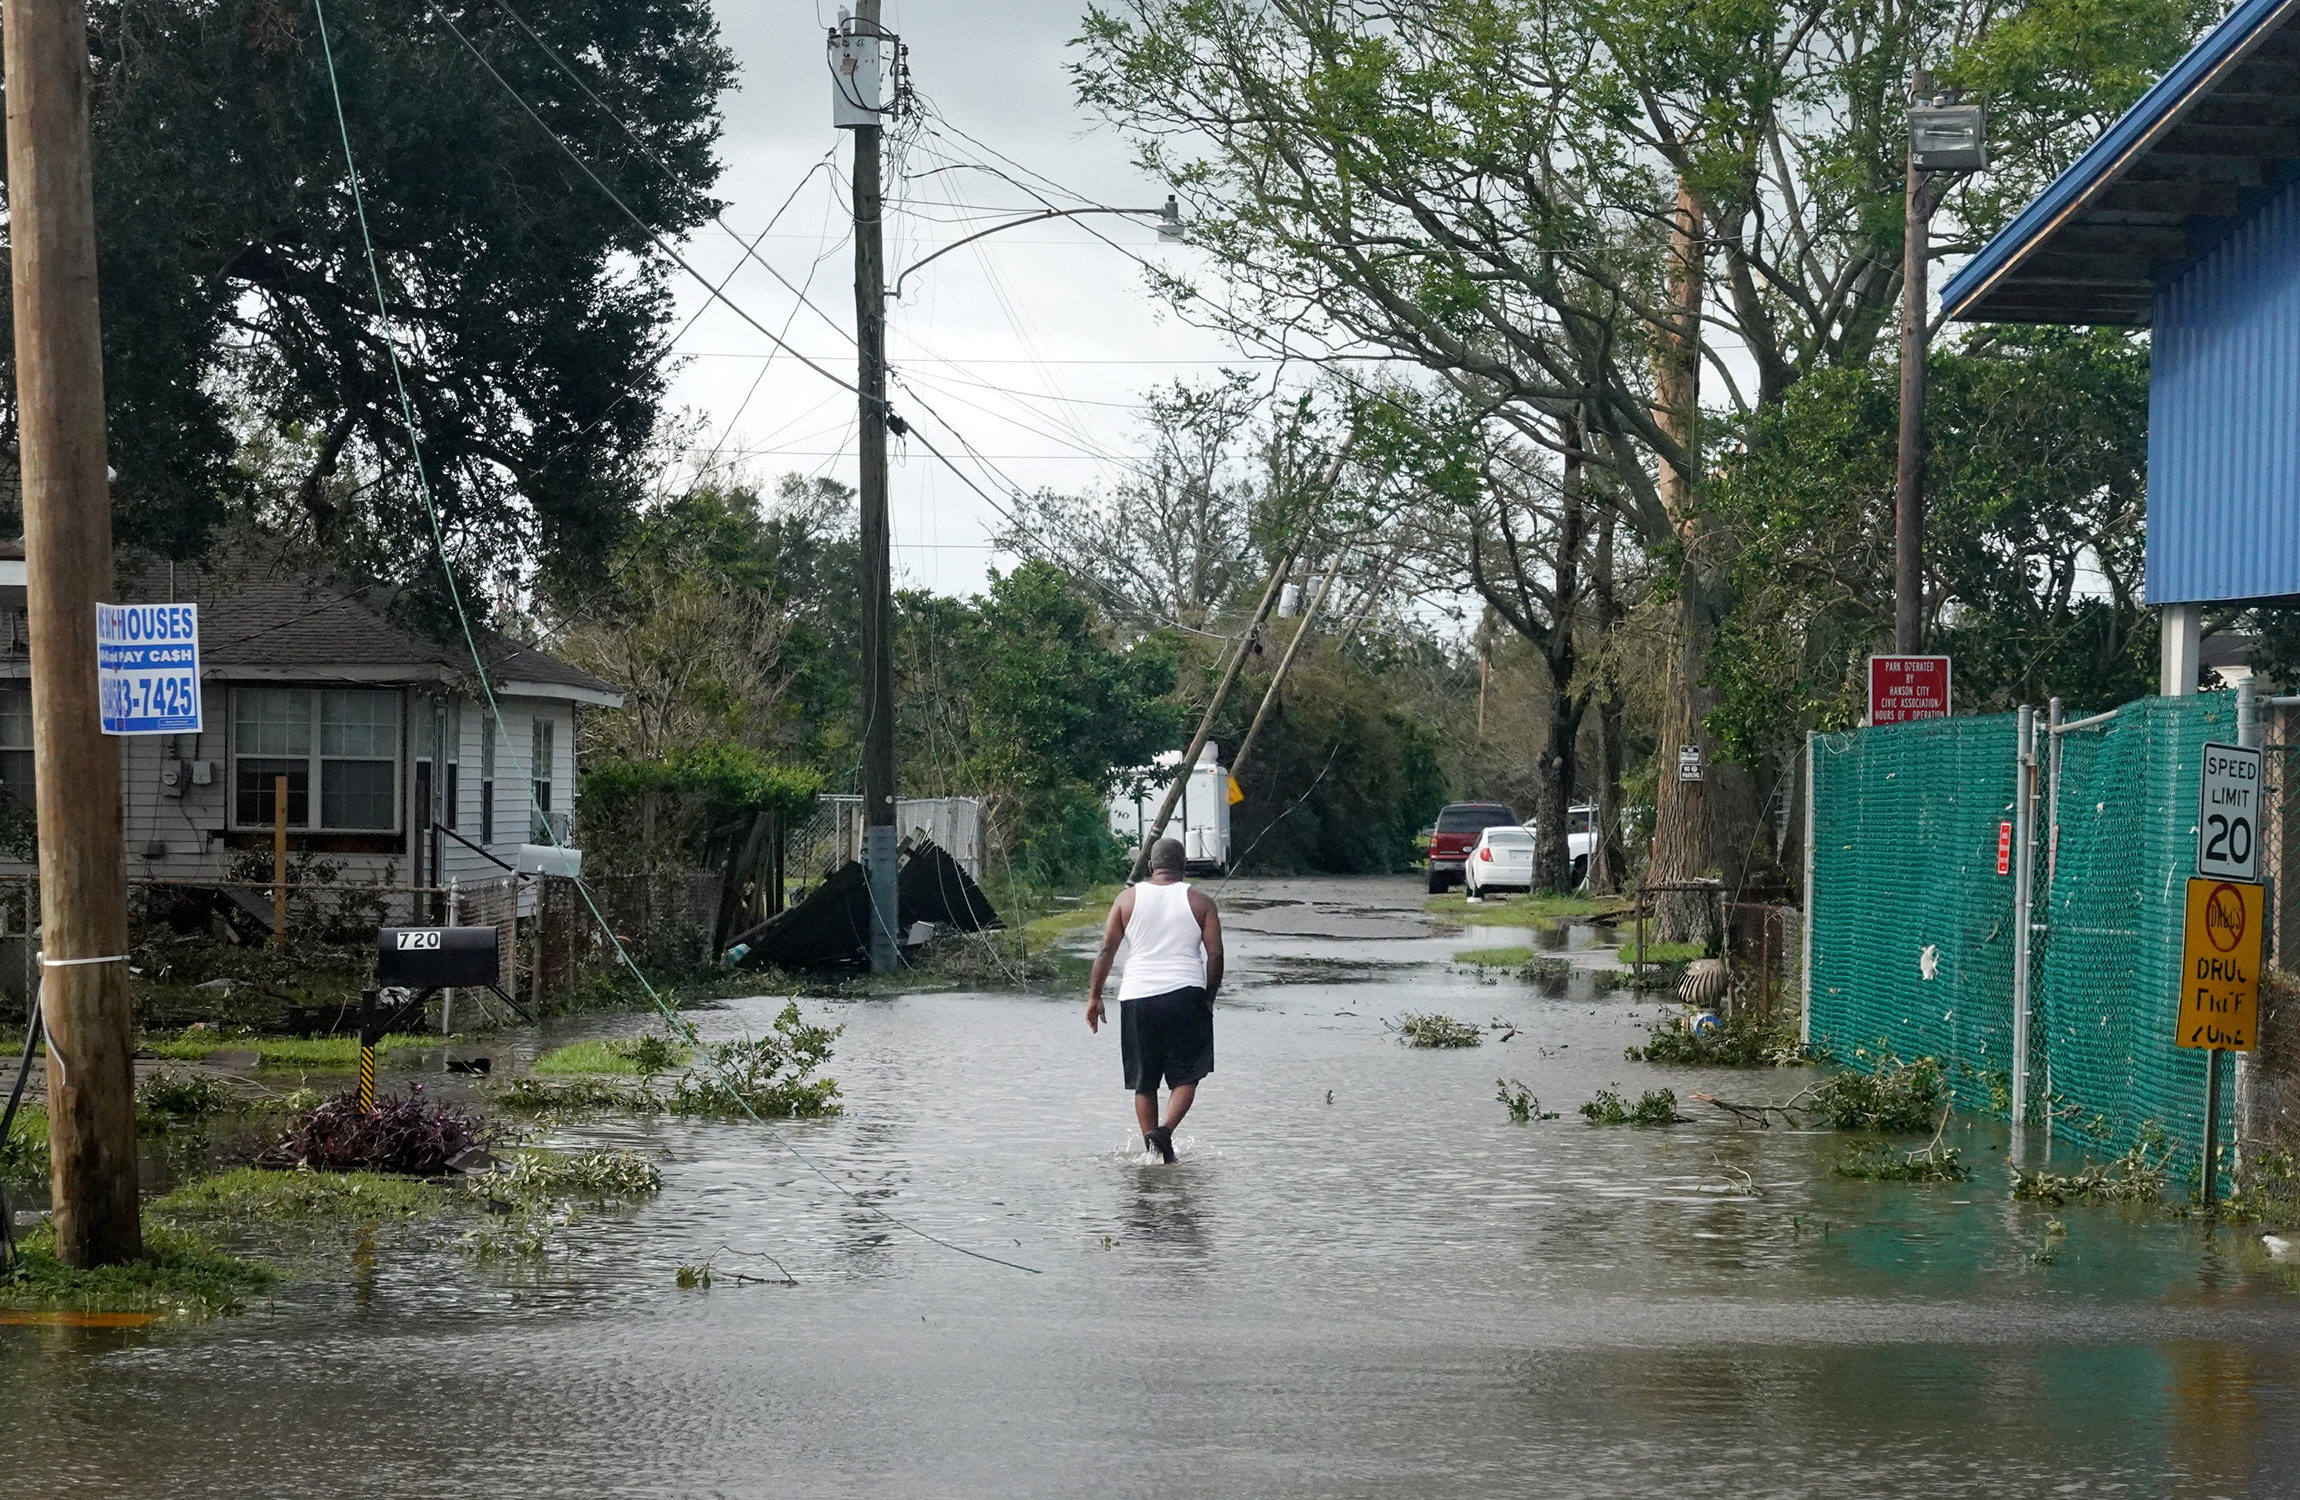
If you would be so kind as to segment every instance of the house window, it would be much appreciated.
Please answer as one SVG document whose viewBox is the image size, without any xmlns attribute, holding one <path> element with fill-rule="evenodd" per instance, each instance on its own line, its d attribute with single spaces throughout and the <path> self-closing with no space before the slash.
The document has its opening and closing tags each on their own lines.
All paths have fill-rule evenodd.
<svg viewBox="0 0 2300 1500">
<path fill-rule="evenodd" d="M 495 755 L 498 726 L 491 714 L 483 727 L 481 754 L 481 783 L 480 788 L 481 844 L 492 845 L 495 839 Z"/>
<path fill-rule="evenodd" d="M 278 777 L 287 777 L 286 820 L 291 827 L 354 831 L 388 831 L 397 827 L 396 795 L 399 772 L 399 693 L 385 689 L 239 688 L 233 694 L 234 819 L 243 826 L 270 826 L 279 812 L 275 800 Z"/>
<path fill-rule="evenodd" d="M 31 697 L 28 682 L 0 683 L 0 795 L 10 799 L 27 813 L 35 807 Z"/>
<path fill-rule="evenodd" d="M 534 824 L 533 841 L 540 844 L 556 843 L 551 830 L 554 734 L 555 725 L 549 719 L 539 716 L 532 721 L 532 750 L 531 763 L 533 820 Z"/>
</svg>

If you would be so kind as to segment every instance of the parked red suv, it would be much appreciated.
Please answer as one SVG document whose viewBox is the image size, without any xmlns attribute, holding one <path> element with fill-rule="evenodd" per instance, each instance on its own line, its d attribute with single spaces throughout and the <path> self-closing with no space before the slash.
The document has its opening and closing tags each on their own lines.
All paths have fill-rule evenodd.
<svg viewBox="0 0 2300 1500">
<path fill-rule="evenodd" d="M 1520 820 L 1509 806 L 1495 803 L 1467 802 L 1446 805 L 1438 816 L 1428 853 L 1428 890 L 1436 895 L 1463 881 L 1466 861 L 1480 834 L 1488 827 L 1520 824 Z"/>
</svg>

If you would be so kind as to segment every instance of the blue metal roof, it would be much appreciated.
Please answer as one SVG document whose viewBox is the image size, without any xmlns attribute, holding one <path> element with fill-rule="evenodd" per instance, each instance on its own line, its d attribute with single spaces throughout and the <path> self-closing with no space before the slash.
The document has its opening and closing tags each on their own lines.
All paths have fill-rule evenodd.
<svg viewBox="0 0 2300 1500">
<path fill-rule="evenodd" d="M 1942 309 L 1957 320 L 2145 325 L 2153 316 L 2157 292 L 2300 169 L 2300 38 L 2285 29 L 2300 10 L 2300 0 L 2245 0 L 2068 169 L 1997 235 L 1942 289 Z"/>
</svg>

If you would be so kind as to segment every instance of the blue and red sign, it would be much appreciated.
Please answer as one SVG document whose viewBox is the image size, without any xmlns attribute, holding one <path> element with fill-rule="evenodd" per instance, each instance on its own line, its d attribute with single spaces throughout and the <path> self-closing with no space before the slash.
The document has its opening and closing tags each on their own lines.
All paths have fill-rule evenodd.
<svg viewBox="0 0 2300 1500">
<path fill-rule="evenodd" d="M 197 733 L 203 730 L 196 604 L 119 605 L 96 605 L 100 717 L 102 732 L 115 735 Z"/>
</svg>

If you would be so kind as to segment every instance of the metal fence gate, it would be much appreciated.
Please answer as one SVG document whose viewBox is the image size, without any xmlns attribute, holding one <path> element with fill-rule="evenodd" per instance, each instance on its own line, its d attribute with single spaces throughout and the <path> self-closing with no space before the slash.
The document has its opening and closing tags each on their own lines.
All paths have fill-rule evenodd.
<svg viewBox="0 0 2300 1500">
<path fill-rule="evenodd" d="M 1884 1054 L 1940 1059 L 1961 1107 L 2021 1117 L 2113 1152 L 2159 1130 L 2193 1164 L 2202 1137 L 2205 1055 L 2173 1045 L 2185 882 L 2194 869 L 2196 795 L 2203 744 L 2260 738 L 2241 726 L 2238 693 L 2140 700 L 2112 712 L 2066 720 L 2058 713 L 1951 718 L 1810 738 L 1807 1031 L 1852 1066 L 1873 1069 Z M 2295 916 L 2280 873 L 2283 847 L 2300 848 L 2288 777 L 2278 775 L 2266 794 L 2273 930 Z M 2238 1118 L 2278 1104 L 2269 1067 L 2241 1067 L 2226 1142 Z"/>
</svg>

